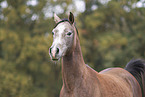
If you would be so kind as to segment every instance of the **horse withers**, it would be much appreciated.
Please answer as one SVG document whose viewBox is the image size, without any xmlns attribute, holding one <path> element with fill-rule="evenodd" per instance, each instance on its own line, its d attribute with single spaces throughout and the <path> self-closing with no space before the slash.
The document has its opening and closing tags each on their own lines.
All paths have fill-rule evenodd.
<svg viewBox="0 0 145 97">
<path fill-rule="evenodd" d="M 145 62 L 142 60 L 132 60 L 126 65 L 125 69 L 119 68 L 109 68 L 102 71 L 98 73 L 87 65 L 85 63 L 82 55 L 78 34 L 78 32 L 74 24 L 74 16 L 71 12 L 69 16 L 69 17 L 70 18 L 61 20 L 55 13 L 54 15 L 54 19 L 56 23 L 56 25 L 52 31 L 53 37 L 53 41 L 52 45 L 49 50 L 50 55 L 52 60 L 56 61 L 62 58 L 62 75 L 63 85 L 60 93 L 60 97 L 145 97 Z"/>
</svg>

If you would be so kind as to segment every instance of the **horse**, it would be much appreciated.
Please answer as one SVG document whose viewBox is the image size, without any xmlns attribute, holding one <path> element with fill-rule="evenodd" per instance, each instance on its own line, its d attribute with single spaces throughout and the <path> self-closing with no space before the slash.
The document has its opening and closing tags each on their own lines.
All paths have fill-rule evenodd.
<svg viewBox="0 0 145 97">
<path fill-rule="evenodd" d="M 49 49 L 49 53 L 52 60 L 55 61 L 62 59 L 62 76 L 63 84 L 60 93 L 60 97 L 145 97 L 145 64 L 144 60 L 138 59 L 132 60 L 128 63 L 124 69 L 118 67 L 114 68 L 110 68 L 103 70 L 100 72 L 98 72 L 93 69 L 87 65 L 85 64 L 81 50 L 81 46 L 80 45 L 78 31 L 75 25 L 74 16 L 70 11 L 70 13 L 67 19 L 60 19 L 55 13 L 54 16 L 54 20 L 56 23 L 56 25 L 52 31 L 53 38 L 53 42 L 51 47 Z"/>
</svg>

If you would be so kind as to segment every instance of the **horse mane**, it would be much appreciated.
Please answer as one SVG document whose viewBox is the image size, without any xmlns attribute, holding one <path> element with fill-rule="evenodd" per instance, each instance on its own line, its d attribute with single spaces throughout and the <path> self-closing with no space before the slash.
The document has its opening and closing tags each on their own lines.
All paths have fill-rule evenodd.
<svg viewBox="0 0 145 97">
<path fill-rule="evenodd" d="M 128 71 L 135 77 L 139 84 L 141 88 L 142 92 L 142 97 L 145 97 L 145 61 L 144 61 L 140 59 L 135 59 L 137 60 L 132 60 L 126 65 L 125 69 Z"/>
</svg>

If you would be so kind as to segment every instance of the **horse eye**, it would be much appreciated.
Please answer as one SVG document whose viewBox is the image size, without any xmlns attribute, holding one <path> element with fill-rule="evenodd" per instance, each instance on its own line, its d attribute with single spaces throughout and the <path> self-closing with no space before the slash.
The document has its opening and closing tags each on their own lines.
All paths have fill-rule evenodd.
<svg viewBox="0 0 145 97">
<path fill-rule="evenodd" d="M 67 35 L 69 36 L 73 33 L 70 32 L 68 32 Z"/>
<path fill-rule="evenodd" d="M 52 32 L 52 35 L 54 35 L 54 32 Z"/>
</svg>

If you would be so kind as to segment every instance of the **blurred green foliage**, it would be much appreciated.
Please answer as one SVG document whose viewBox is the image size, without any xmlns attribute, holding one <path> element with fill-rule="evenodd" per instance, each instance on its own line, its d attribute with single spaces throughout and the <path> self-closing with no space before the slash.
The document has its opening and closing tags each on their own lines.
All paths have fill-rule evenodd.
<svg viewBox="0 0 145 97">
<path fill-rule="evenodd" d="M 51 15 L 52 12 L 58 12 L 58 16 L 62 18 L 67 17 L 67 15 L 70 10 L 75 13 L 76 17 L 75 18 L 76 24 L 79 31 L 81 45 L 84 58 L 86 63 L 96 70 L 99 71 L 109 67 L 124 67 L 128 61 L 134 58 L 140 58 L 145 59 L 145 7 L 136 7 L 138 0 L 131 1 L 129 0 L 110 0 L 109 2 L 103 3 L 99 0 L 83 0 L 86 9 L 82 12 L 78 11 L 75 7 L 75 1 L 67 0 L 69 1 L 49 0 L 0 0 L 0 97 L 58 97 L 62 85 L 61 72 L 61 61 L 54 63 L 51 60 L 48 53 L 48 50 L 51 45 L 52 41 L 52 37 L 51 32 L 55 24 Z M 64 11 L 59 12 L 59 7 Z M 29 3 L 34 1 L 34 3 Z"/>
</svg>

